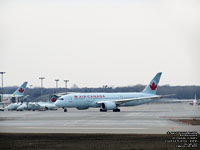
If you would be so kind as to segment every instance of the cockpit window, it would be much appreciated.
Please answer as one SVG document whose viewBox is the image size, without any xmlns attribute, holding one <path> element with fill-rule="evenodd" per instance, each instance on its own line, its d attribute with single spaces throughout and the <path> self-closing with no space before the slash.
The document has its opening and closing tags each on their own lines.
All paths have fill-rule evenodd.
<svg viewBox="0 0 200 150">
<path fill-rule="evenodd" d="M 58 100 L 65 100 L 63 98 L 59 98 Z"/>
</svg>

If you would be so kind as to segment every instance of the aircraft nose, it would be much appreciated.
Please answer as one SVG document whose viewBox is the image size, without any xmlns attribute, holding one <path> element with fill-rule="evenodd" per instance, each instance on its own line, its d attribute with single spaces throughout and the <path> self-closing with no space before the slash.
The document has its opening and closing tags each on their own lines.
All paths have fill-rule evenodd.
<svg viewBox="0 0 200 150">
<path fill-rule="evenodd" d="M 55 103 L 56 106 L 58 107 L 62 107 L 62 101 L 61 100 L 57 100 Z"/>
</svg>

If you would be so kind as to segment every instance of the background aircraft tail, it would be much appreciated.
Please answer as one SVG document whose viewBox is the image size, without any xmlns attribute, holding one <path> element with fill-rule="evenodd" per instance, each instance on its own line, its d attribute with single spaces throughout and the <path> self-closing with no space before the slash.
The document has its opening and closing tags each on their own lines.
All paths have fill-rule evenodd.
<svg viewBox="0 0 200 150">
<path fill-rule="evenodd" d="M 198 103 L 196 97 L 196 93 L 195 95 L 195 100 L 194 98 L 193 103 L 194 107 L 196 105 L 198 105 Z"/>
<path fill-rule="evenodd" d="M 143 93 L 156 94 L 156 93 L 158 86 L 159 82 L 162 72 L 157 73 L 156 75 L 151 81 L 145 88 L 143 91 Z"/>
<path fill-rule="evenodd" d="M 24 82 L 13 94 L 13 95 L 18 97 L 19 96 L 24 96 L 24 93 L 28 82 Z"/>
<path fill-rule="evenodd" d="M 53 95 L 49 98 L 49 102 L 53 103 L 57 101 L 56 100 L 60 97 L 56 95 Z"/>
</svg>

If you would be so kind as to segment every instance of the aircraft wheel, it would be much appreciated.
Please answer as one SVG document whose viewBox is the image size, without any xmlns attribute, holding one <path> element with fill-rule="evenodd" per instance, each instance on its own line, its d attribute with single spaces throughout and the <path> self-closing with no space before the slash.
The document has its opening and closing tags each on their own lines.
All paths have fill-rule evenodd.
<svg viewBox="0 0 200 150">
<path fill-rule="evenodd" d="M 113 112 L 120 112 L 120 109 L 114 109 Z"/>
<path fill-rule="evenodd" d="M 107 110 L 101 109 L 100 108 L 100 112 L 107 112 Z"/>
<path fill-rule="evenodd" d="M 64 112 L 67 112 L 67 109 L 64 109 Z"/>
</svg>

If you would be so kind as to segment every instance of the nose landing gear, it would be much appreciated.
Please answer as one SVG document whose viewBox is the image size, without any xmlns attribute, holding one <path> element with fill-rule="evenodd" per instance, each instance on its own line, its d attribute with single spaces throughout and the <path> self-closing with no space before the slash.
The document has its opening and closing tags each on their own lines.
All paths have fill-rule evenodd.
<svg viewBox="0 0 200 150">
<path fill-rule="evenodd" d="M 64 112 L 67 112 L 67 108 L 64 107 L 63 110 L 64 108 Z"/>
</svg>

